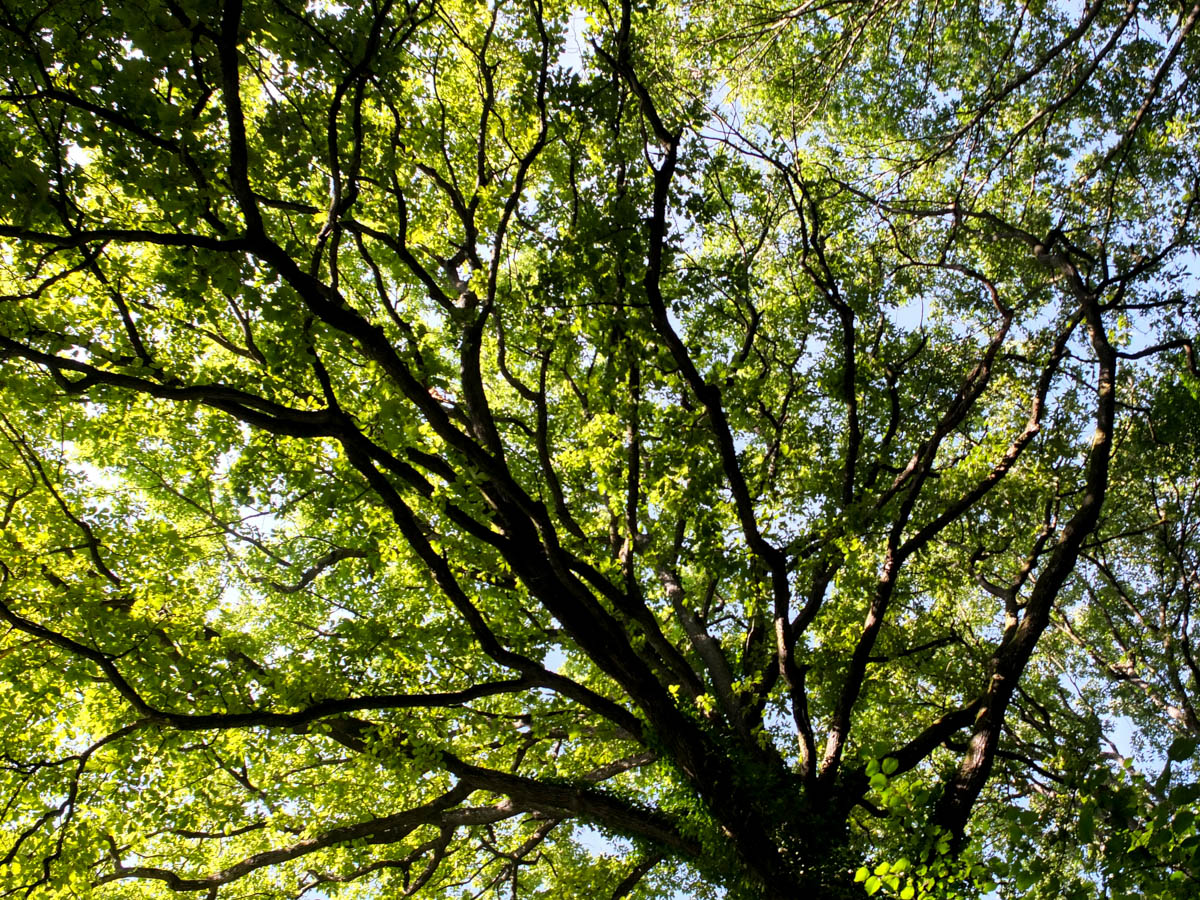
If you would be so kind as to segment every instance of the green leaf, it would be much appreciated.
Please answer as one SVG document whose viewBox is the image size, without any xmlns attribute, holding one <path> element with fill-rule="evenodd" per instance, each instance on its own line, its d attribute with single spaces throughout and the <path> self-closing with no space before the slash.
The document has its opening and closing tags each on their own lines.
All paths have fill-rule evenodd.
<svg viewBox="0 0 1200 900">
<path fill-rule="evenodd" d="M 1078 832 L 1081 842 L 1085 843 L 1089 843 L 1093 840 L 1094 834 L 1094 811 L 1090 804 L 1085 804 L 1080 811 L 1078 823 Z"/>
<path fill-rule="evenodd" d="M 1174 762 L 1183 762 L 1195 756 L 1198 744 L 1197 740 L 1189 738 L 1177 737 L 1172 743 L 1168 749 L 1168 758 Z"/>
</svg>

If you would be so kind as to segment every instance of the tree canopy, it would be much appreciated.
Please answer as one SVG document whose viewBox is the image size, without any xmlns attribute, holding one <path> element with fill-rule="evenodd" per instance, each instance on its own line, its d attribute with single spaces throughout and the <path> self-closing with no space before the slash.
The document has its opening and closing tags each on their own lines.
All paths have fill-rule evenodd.
<svg viewBox="0 0 1200 900">
<path fill-rule="evenodd" d="M 0 0 L 0 509 L 0 896 L 137 898 L 568 897 L 1195 897 L 1200 890 L 1200 671 L 1194 646 L 1200 589 L 1200 400 L 1196 209 L 1200 171 L 1200 6 L 1181 2 L 820 0 L 794 4 L 514 0 L 132 0 Z"/>
</svg>

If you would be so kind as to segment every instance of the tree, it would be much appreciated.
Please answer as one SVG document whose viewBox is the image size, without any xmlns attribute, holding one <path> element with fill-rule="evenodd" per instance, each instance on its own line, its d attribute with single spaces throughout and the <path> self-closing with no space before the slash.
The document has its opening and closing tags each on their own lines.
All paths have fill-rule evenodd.
<svg viewBox="0 0 1200 900">
<path fill-rule="evenodd" d="M 1195 762 L 1198 431 L 1196 248 L 1198 6 L 1173 4 L 879 3 L 589 5 L 453 0 L 138 2 L 4 0 L 0 347 L 3 517 L 0 894 L 45 897 L 661 896 L 806 897 L 954 895 L 1193 896 L 1200 876 Z M 1142 763 L 1111 746 L 1114 715 L 1137 733 Z"/>
</svg>

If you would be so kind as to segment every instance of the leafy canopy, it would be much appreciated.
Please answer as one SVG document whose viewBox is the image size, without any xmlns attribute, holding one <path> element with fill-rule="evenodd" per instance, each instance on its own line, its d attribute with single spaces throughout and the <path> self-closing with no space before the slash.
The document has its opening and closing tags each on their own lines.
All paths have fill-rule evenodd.
<svg viewBox="0 0 1200 900">
<path fill-rule="evenodd" d="M 1200 380 L 1196 368 L 1199 6 L 1178 3 L 894 2 L 563 4 L 542 0 L 224 1 L 3 0 L 0 140 L 0 525 L 0 895 L 39 897 L 743 897 L 970 896 L 1103 898 L 1195 896 L 1200 875 L 1196 626 L 1200 548 Z"/>
</svg>

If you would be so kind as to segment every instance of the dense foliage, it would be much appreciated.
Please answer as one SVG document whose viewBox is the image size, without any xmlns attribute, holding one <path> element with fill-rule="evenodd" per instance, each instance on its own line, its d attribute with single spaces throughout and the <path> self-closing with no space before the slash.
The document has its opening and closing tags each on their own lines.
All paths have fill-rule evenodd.
<svg viewBox="0 0 1200 900">
<path fill-rule="evenodd" d="M 1200 599 L 1200 386 L 1192 343 L 1200 330 L 1195 225 L 1200 156 L 1200 6 L 1175 2 L 815 0 L 784 9 L 750 3 L 556 4 L 551 0 L 224 0 L 0 0 L 0 510 L 0 896 L 65 897 L 890 897 L 1194 897 L 1200 894 L 1200 670 L 1194 648 Z"/>
</svg>

